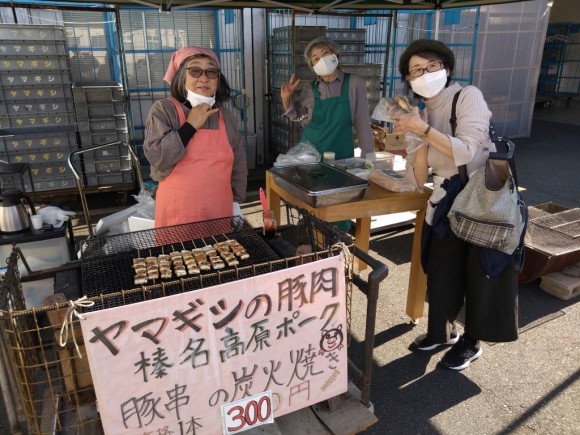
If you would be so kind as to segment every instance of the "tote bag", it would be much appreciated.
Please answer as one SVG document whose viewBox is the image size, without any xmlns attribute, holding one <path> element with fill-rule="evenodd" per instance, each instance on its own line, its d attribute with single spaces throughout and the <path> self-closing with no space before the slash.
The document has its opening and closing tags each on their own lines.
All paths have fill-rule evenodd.
<svg viewBox="0 0 580 435">
<path fill-rule="evenodd" d="M 485 165 L 473 174 L 463 189 L 457 196 L 451 207 L 448 217 L 452 231 L 459 238 L 475 245 L 495 249 L 510 255 L 514 253 L 520 243 L 520 239 L 525 226 L 525 204 L 519 193 L 507 160 L 496 160 L 489 158 Z"/>
</svg>

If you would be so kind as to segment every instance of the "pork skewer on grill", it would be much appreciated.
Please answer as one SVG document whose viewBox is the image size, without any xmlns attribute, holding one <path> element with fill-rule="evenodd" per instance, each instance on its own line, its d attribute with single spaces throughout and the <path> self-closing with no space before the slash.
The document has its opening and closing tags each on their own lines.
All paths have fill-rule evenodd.
<svg viewBox="0 0 580 435">
<path fill-rule="evenodd" d="M 140 251 L 138 257 L 133 259 L 133 267 L 135 271 L 134 285 L 141 285 L 157 279 L 169 279 L 175 276 L 180 277 L 199 274 L 203 270 L 207 271 L 224 269 L 226 265 L 235 266 L 239 264 L 239 259 L 246 259 L 250 257 L 245 249 L 237 240 L 229 239 L 219 242 L 214 238 L 214 244 L 208 244 L 202 239 L 204 244 L 203 248 L 197 248 L 193 240 L 193 249 L 189 250 L 181 243 L 181 250 L 175 250 L 166 255 L 163 247 L 162 253 L 155 257 L 150 255 L 144 258 L 140 257 Z"/>
</svg>

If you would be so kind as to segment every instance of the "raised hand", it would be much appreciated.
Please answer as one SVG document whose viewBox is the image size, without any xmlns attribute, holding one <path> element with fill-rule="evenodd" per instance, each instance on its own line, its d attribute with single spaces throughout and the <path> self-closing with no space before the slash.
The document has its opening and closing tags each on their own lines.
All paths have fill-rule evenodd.
<svg viewBox="0 0 580 435">
<path fill-rule="evenodd" d="M 415 132 L 413 133 L 419 134 L 423 132 L 427 126 L 426 122 L 420 116 L 418 108 L 414 107 L 411 112 L 403 114 L 395 114 L 391 117 L 395 125 L 393 130 L 398 133 Z"/>
<path fill-rule="evenodd" d="M 290 106 L 292 97 L 301 80 L 300 79 L 296 79 L 294 74 L 292 74 L 289 81 L 283 84 L 281 88 L 281 97 L 283 105 L 285 110 L 288 110 Z"/>
</svg>

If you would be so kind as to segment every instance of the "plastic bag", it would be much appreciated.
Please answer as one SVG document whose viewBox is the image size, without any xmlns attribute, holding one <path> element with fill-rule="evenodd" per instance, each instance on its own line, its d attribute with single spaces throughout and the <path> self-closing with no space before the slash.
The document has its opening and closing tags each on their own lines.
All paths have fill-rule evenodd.
<svg viewBox="0 0 580 435">
<path fill-rule="evenodd" d="M 410 100 L 404 96 L 398 96 L 394 98 L 388 97 L 381 98 L 373 111 L 372 118 L 381 121 L 393 123 L 393 116 L 401 115 L 412 111 L 417 104 L 416 100 Z M 410 154 L 415 152 L 422 147 L 428 144 L 428 142 L 417 134 L 409 132 L 405 134 L 406 153 Z M 423 110 L 419 110 L 419 114 L 423 119 L 425 115 Z"/>
<path fill-rule="evenodd" d="M 416 187 L 407 180 L 404 173 L 388 169 L 371 169 L 368 179 L 383 188 L 395 192 L 399 192 L 414 191 Z"/>
<path fill-rule="evenodd" d="M 399 115 L 411 112 L 416 105 L 404 96 L 399 96 L 394 98 L 388 97 L 382 97 L 374 109 L 371 117 L 379 121 L 389 122 L 393 122 L 392 116 Z"/>
<path fill-rule="evenodd" d="M 133 196 L 137 203 L 125 209 L 100 219 L 95 228 L 95 235 L 100 236 L 121 234 L 150 228 L 154 226 L 155 210 L 155 201 L 152 196 L 152 192 L 148 190 L 141 190 L 138 194 Z"/>
<path fill-rule="evenodd" d="M 53 226 L 53 228 L 59 228 L 68 220 L 72 217 L 76 216 L 76 212 L 72 211 L 65 211 L 58 207 L 54 206 L 45 206 L 38 209 L 38 214 L 42 216 L 42 220 L 44 224 L 49 224 Z"/>
<path fill-rule="evenodd" d="M 143 189 L 136 195 L 132 195 L 137 203 L 134 207 L 134 216 L 150 219 L 154 220 L 155 216 L 155 201 L 150 190 Z"/>
<path fill-rule="evenodd" d="M 289 149 L 287 153 L 279 155 L 274 163 L 274 167 L 278 167 L 316 163 L 320 162 L 321 156 L 312 143 L 307 141 L 305 142 L 301 142 Z"/>
</svg>

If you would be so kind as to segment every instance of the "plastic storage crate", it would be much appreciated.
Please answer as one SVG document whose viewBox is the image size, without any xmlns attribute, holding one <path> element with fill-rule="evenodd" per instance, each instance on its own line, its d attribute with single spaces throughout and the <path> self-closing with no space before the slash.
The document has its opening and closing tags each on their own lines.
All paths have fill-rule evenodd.
<svg viewBox="0 0 580 435">
<path fill-rule="evenodd" d="M 117 83 L 109 85 L 99 84 L 74 83 L 72 88 L 75 103 L 85 103 L 89 104 L 94 103 L 109 103 L 124 102 L 124 94 L 123 87 Z"/>
<path fill-rule="evenodd" d="M 354 73 L 363 77 L 368 78 L 380 78 L 381 74 L 382 64 L 348 64 L 345 62 L 341 64 L 341 68 L 346 72 Z"/>
<path fill-rule="evenodd" d="M 340 55 L 340 61 L 346 63 L 351 64 L 364 63 L 365 54 L 364 51 L 360 51 L 362 52 L 342 52 Z"/>
<path fill-rule="evenodd" d="M 23 56 L 4 56 L 0 55 L 0 71 L 4 72 L 9 71 L 17 73 L 24 71 L 37 72 L 48 70 L 59 70 L 68 69 L 68 59 L 66 55 L 61 55 L 49 56 L 45 55 Z"/>
<path fill-rule="evenodd" d="M 77 118 L 78 131 L 82 133 L 85 132 L 99 132 L 115 130 L 119 129 L 127 132 L 127 121 L 125 116 L 120 116 L 118 117 L 109 117 L 97 118 L 89 119 Z"/>
<path fill-rule="evenodd" d="M 75 189 L 76 185 L 75 180 L 73 176 L 62 176 L 64 177 L 42 178 L 38 178 L 34 179 L 34 189 L 36 192 L 60 190 Z M 28 191 L 28 185 L 27 188 Z"/>
<path fill-rule="evenodd" d="M 32 181 L 26 178 L 23 179 L 24 186 L 22 186 L 20 180 L 17 180 L 13 177 L 2 177 L 3 187 L 13 187 L 20 188 L 24 187 L 24 190 L 28 192 L 35 191 L 47 191 L 59 189 L 69 189 L 75 187 L 74 181 L 74 177 L 71 170 L 66 161 L 66 159 L 70 153 L 63 154 L 64 160 L 51 162 L 34 160 L 34 162 L 29 164 Z M 26 162 L 17 162 L 21 164 Z"/>
<path fill-rule="evenodd" d="M 133 184 L 135 180 L 133 173 L 132 159 L 126 146 L 112 143 L 121 141 L 125 143 L 129 141 L 127 117 L 125 111 L 124 91 L 121 85 L 117 83 L 106 84 L 84 83 L 75 83 L 73 87 L 73 97 L 75 102 L 78 128 L 81 149 L 86 150 L 80 157 L 84 185 L 92 187 L 119 184 Z M 87 150 L 92 147 L 107 144 L 114 144 L 92 151 Z"/>
<path fill-rule="evenodd" d="M 68 177 L 73 176 L 70 168 L 66 162 L 48 162 L 46 163 L 38 163 L 30 164 L 30 170 L 32 174 L 34 180 L 39 179 L 46 179 Z"/>
<path fill-rule="evenodd" d="M 327 28 L 326 36 L 340 43 L 346 43 L 356 41 L 360 42 L 360 41 L 364 42 L 366 38 L 366 29 L 351 29 L 331 28 Z"/>
<path fill-rule="evenodd" d="M 0 27 L 0 40 L 4 42 L 12 40 L 19 41 L 66 41 L 66 34 L 63 26 L 40 25 L 8 24 L 2 24 Z"/>
<path fill-rule="evenodd" d="M 0 116 L 0 128 L 3 129 L 35 127 L 68 126 L 74 123 L 74 112 L 50 113 L 25 113 L 11 114 Z"/>
<path fill-rule="evenodd" d="M 68 86 L 64 86 L 61 84 L 46 84 L 44 85 L 28 84 L 26 85 L 10 86 L 4 89 L 0 89 L 3 99 L 7 104 L 16 101 L 21 103 L 31 100 L 44 99 L 67 100 L 72 99 L 72 89 Z"/>
<path fill-rule="evenodd" d="M 25 25 L 0 24 L 0 38 L 2 42 L 0 49 L 0 127 L 3 131 L 0 140 L 0 158 L 10 163 L 25 163 L 30 165 L 31 180 L 26 180 L 24 188 L 28 191 L 43 191 L 74 187 L 74 178 L 66 161 L 71 152 L 77 149 L 75 108 L 72 96 L 70 70 L 66 44 L 66 34 L 63 26 Z"/>
<path fill-rule="evenodd" d="M 41 99 L 6 102 L 6 114 L 14 116 L 25 114 L 43 115 L 44 114 L 72 112 L 74 111 L 74 106 L 72 100 L 60 99 L 53 98 L 55 99 Z"/>
<path fill-rule="evenodd" d="M 62 128 L 54 129 L 50 130 L 48 129 L 43 132 L 33 131 L 29 129 L 19 130 L 13 130 L 13 135 L 4 135 L 0 136 L 0 151 L 9 154 L 13 154 L 21 152 L 27 152 L 36 151 L 41 152 L 46 149 L 59 148 L 67 147 L 70 150 L 77 148 L 76 139 L 76 135 L 74 131 L 74 125 Z"/>
<path fill-rule="evenodd" d="M 317 37 L 326 35 L 327 26 L 286 26 L 273 29 L 273 35 L 274 39 L 279 40 L 309 41 Z"/>
<path fill-rule="evenodd" d="M 84 164 L 84 171 L 86 174 L 91 173 L 108 173 L 124 171 L 131 169 L 131 160 L 129 156 L 112 158 L 106 158 L 98 159 L 94 157 L 95 151 L 90 151 L 85 155 Z M 93 157 L 89 156 L 93 153 Z M 110 149 L 114 149 L 111 146 Z"/>
<path fill-rule="evenodd" d="M 125 100 L 123 87 L 117 83 L 106 84 L 108 85 L 89 83 L 74 83 L 73 88 L 73 96 L 76 109 L 76 116 L 81 148 L 118 141 L 129 142 L 127 116 L 125 112 Z"/>
<path fill-rule="evenodd" d="M 99 145 L 116 141 L 120 141 L 129 142 L 128 130 L 102 130 L 100 131 L 93 132 L 87 131 L 83 132 L 79 132 L 81 149 L 93 145 Z"/>
<path fill-rule="evenodd" d="M 100 186 L 106 186 L 118 184 L 133 184 L 135 180 L 133 172 L 130 168 L 126 170 L 117 170 L 109 172 L 91 172 L 85 171 L 83 177 L 86 181 L 86 185 L 91 187 Z"/>
<path fill-rule="evenodd" d="M 35 87 L 47 85 L 55 85 L 57 84 L 70 86 L 71 81 L 69 69 L 65 70 L 41 70 L 37 72 L 27 71 L 23 71 L 19 72 L 15 71 L 0 71 L 0 83 L 3 87 L 22 86 L 33 86 Z"/>
<path fill-rule="evenodd" d="M 291 37 L 287 39 L 274 39 L 272 42 L 272 52 L 275 54 L 293 53 L 298 56 L 303 56 L 304 52 L 309 41 L 299 40 L 294 41 Z"/>
<path fill-rule="evenodd" d="M 340 47 L 341 53 L 364 52 L 365 50 L 365 42 L 363 39 L 362 41 L 358 41 L 354 42 L 351 41 L 345 42 L 338 41 L 337 44 Z"/>
<path fill-rule="evenodd" d="M 46 56 L 67 55 L 67 52 L 64 40 L 55 40 L 51 41 L 43 40 L 39 41 L 33 40 L 3 40 L 0 49 L 0 55 L 5 56 L 19 55 L 20 56 Z"/>
<path fill-rule="evenodd" d="M 65 162 L 68 158 L 70 151 L 69 147 L 53 147 L 39 150 L 26 151 L 22 150 L 17 152 L 10 153 L 0 152 L 0 160 L 10 163 L 28 163 L 32 164 L 42 162 L 50 163 L 55 162 Z"/>
<path fill-rule="evenodd" d="M 85 118 L 94 119 L 104 117 L 113 117 L 118 116 L 125 117 L 123 102 L 116 102 L 114 103 L 75 103 L 77 118 Z"/>
</svg>

